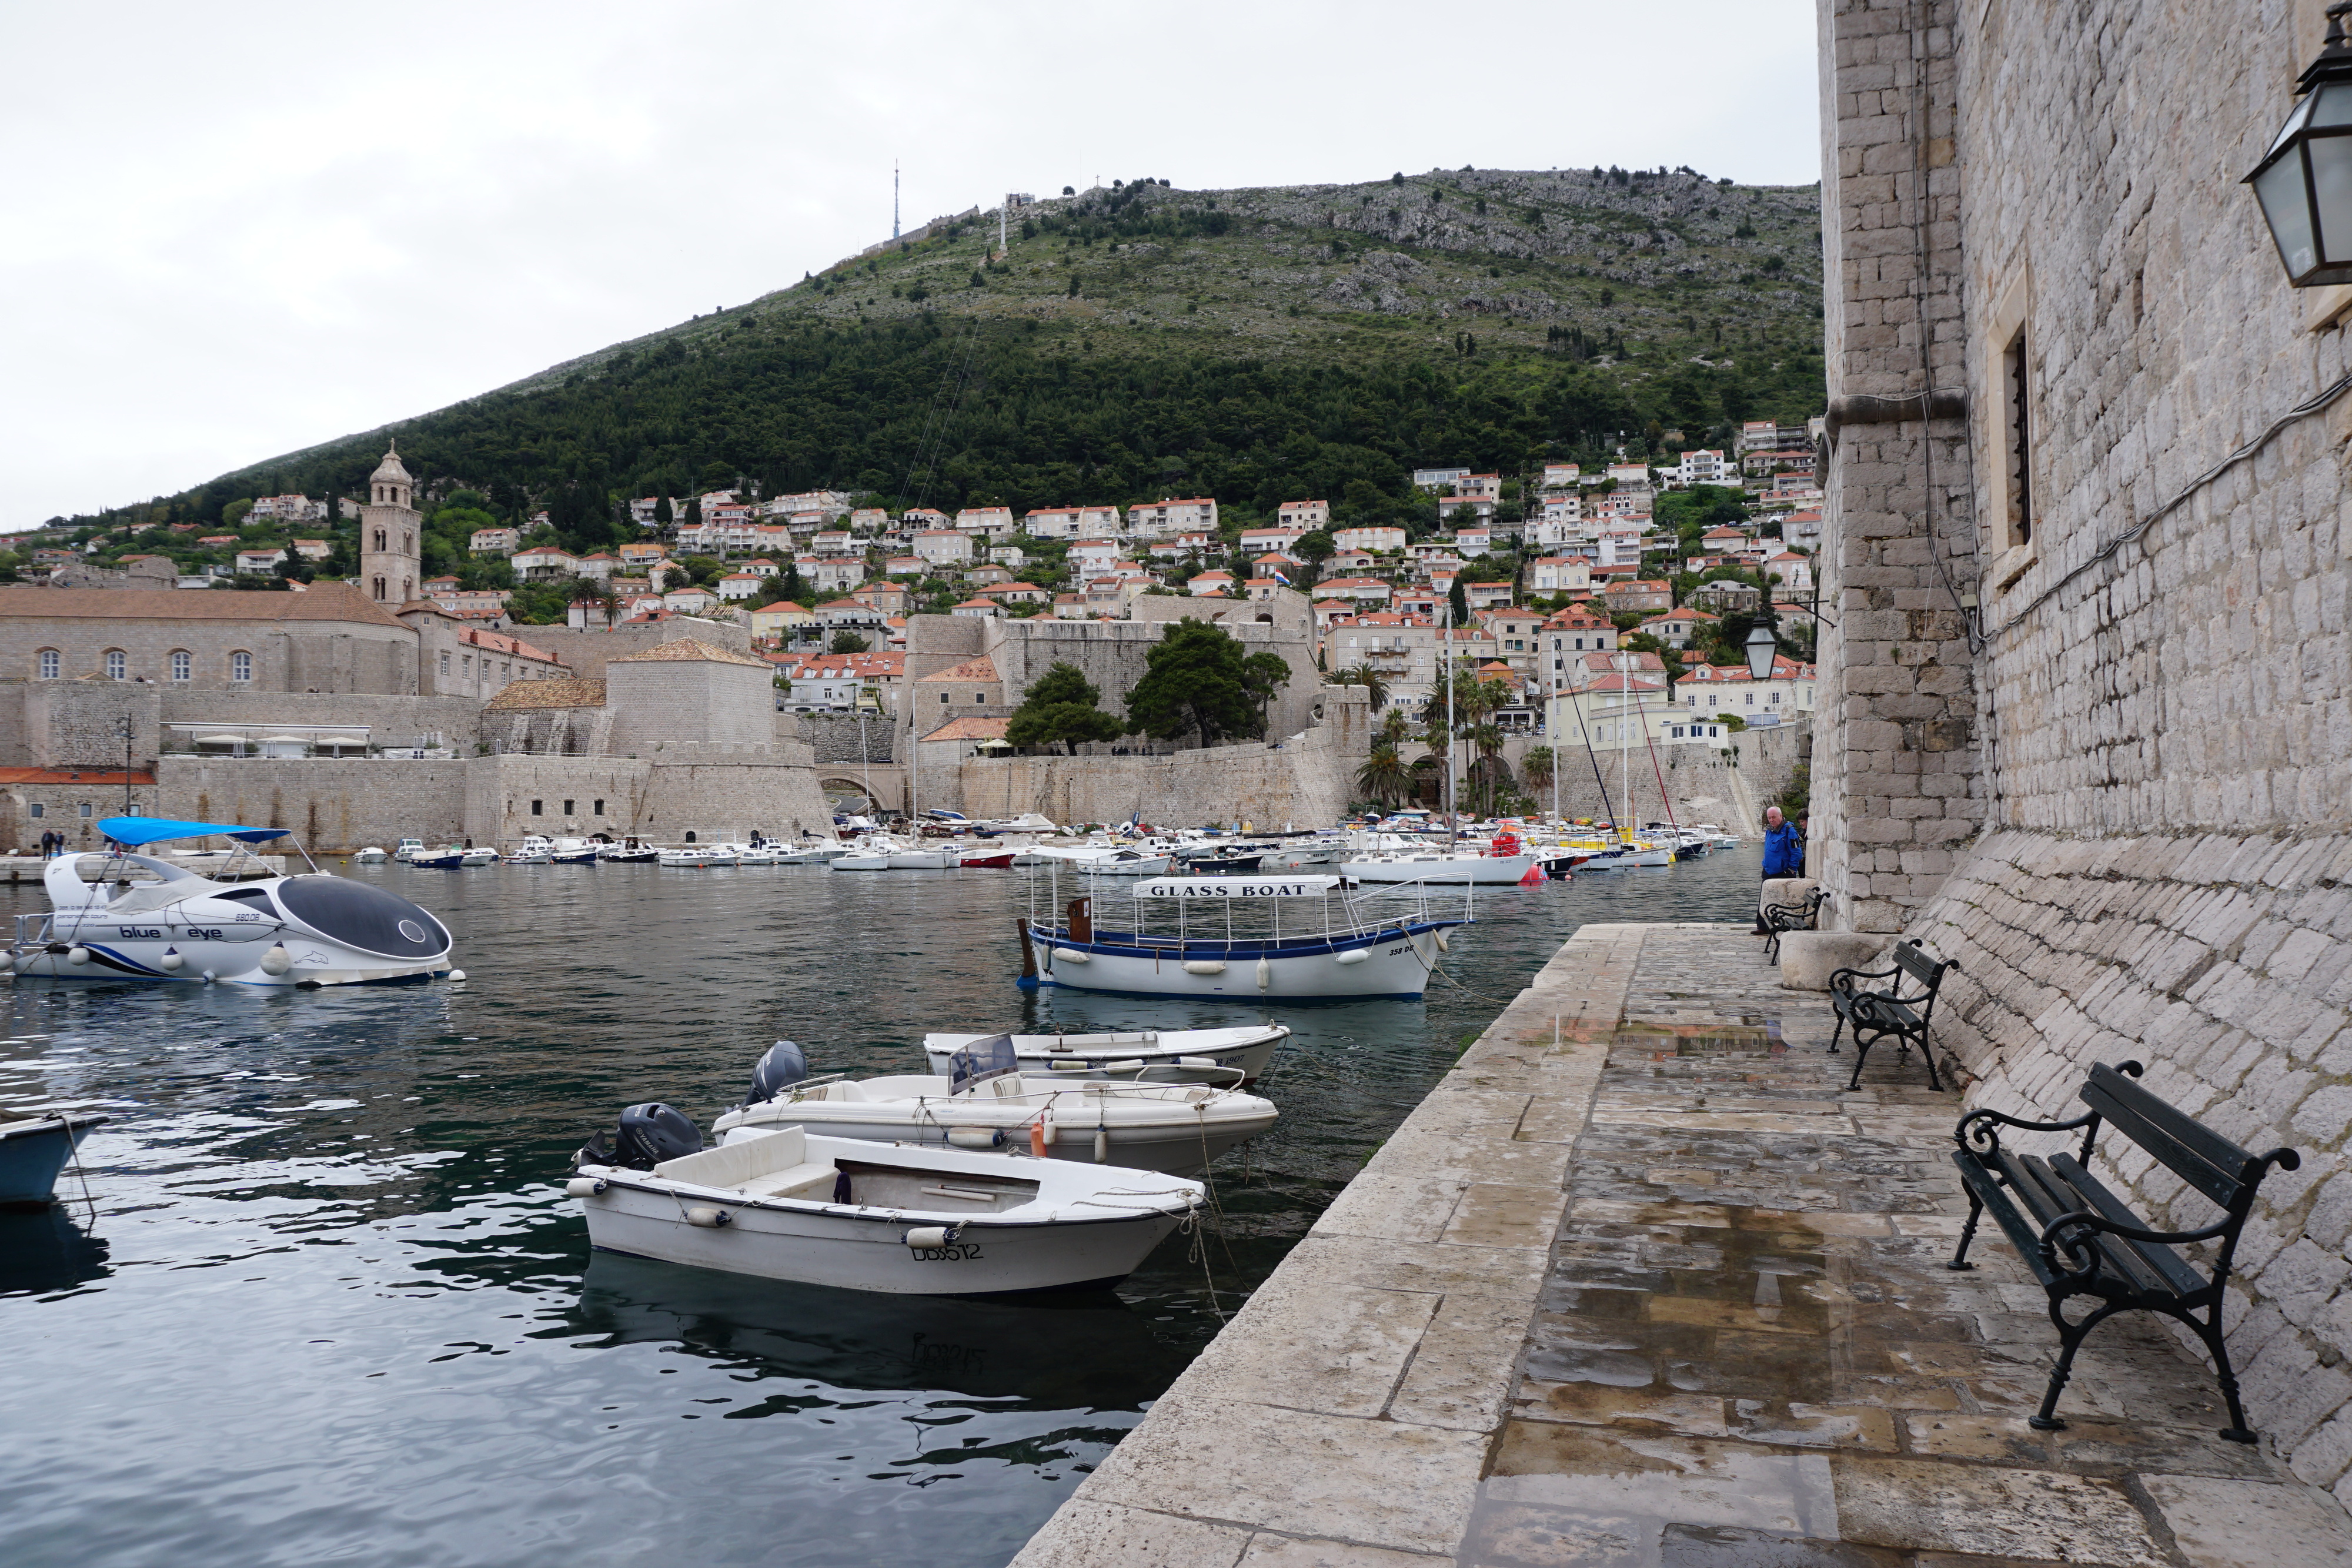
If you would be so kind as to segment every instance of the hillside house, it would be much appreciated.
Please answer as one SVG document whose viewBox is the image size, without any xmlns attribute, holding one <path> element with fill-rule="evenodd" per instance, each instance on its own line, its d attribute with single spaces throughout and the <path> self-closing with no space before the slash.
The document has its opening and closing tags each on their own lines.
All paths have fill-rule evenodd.
<svg viewBox="0 0 2352 1568">
<path fill-rule="evenodd" d="M 1243 529 L 1239 537 L 1239 549 L 1244 556 L 1262 555 L 1270 551 L 1284 550 L 1299 538 L 1305 530 L 1286 527 Z"/>
<path fill-rule="evenodd" d="M 1130 505 L 1128 509 L 1129 529 L 1139 535 L 1157 536 L 1192 529 L 1213 534 L 1220 528 L 1216 501 L 1207 498 L 1163 499 L 1157 503 Z"/>
<path fill-rule="evenodd" d="M 1656 638 L 1669 646 L 1679 649 L 1690 646 L 1699 634 L 1701 627 L 1716 624 L 1719 618 L 1703 610 L 1683 606 L 1649 618 L 1638 626 L 1637 631 Z"/>
<path fill-rule="evenodd" d="M 1612 613 L 1660 611 L 1673 609 L 1673 596 L 1670 583 L 1658 580 L 1629 579 L 1610 583 L 1602 596 Z"/>
<path fill-rule="evenodd" d="M 1349 601 L 1361 606 L 1376 606 L 1387 603 L 1395 591 L 1389 582 L 1376 578 L 1360 577 L 1328 580 L 1317 585 L 1317 594 L 1322 598 Z"/>
<path fill-rule="evenodd" d="M 1121 544 L 1116 538 L 1098 538 L 1076 539 L 1069 548 L 1067 559 L 1072 567 L 1081 571 L 1088 571 L 1109 567 L 1120 559 Z"/>
<path fill-rule="evenodd" d="M 1469 476 L 1470 471 L 1465 467 L 1417 468 L 1413 474 L 1412 483 L 1416 488 L 1433 492 L 1450 487 L 1458 488 L 1462 481 Z"/>
<path fill-rule="evenodd" d="M 928 529 L 916 534 L 913 540 L 915 554 L 921 562 L 928 564 L 945 564 L 959 563 L 971 559 L 973 554 L 973 535 L 951 529 Z"/>
<path fill-rule="evenodd" d="M 520 531 L 513 527 L 496 527 L 474 530 L 469 537 L 469 552 L 478 555 L 511 556 L 520 546 Z"/>
<path fill-rule="evenodd" d="M 1329 503 L 1326 500 L 1303 500 L 1281 502 L 1277 508 L 1277 522 L 1280 526 L 1297 528 L 1303 532 L 1328 528 L 1331 520 Z"/>
<path fill-rule="evenodd" d="M 552 582 L 576 576 L 576 558 L 560 547 L 537 546 L 517 551 L 511 559 L 514 570 L 520 579 L 529 582 Z"/>
<path fill-rule="evenodd" d="M 1010 507 L 1002 506 L 965 507 L 958 513 L 955 525 L 959 530 L 992 538 L 1010 536 L 1015 530 L 1015 521 Z"/>
<path fill-rule="evenodd" d="M 1393 552 L 1405 550 L 1407 544 L 1407 533 L 1403 528 L 1387 525 L 1354 525 L 1332 532 L 1333 542 L 1343 551 Z"/>
<path fill-rule="evenodd" d="M 1549 556 L 1537 559 L 1528 563 L 1528 584 L 1530 592 L 1546 594 L 1587 591 L 1591 586 L 1591 563 L 1580 556 Z"/>
</svg>

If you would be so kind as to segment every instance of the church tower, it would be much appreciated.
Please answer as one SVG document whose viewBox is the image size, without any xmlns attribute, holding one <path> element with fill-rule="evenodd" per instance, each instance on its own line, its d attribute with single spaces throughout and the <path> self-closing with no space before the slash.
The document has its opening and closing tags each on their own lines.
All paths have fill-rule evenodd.
<svg viewBox="0 0 2352 1568">
<path fill-rule="evenodd" d="M 360 586 L 369 599 L 394 610 L 417 597 L 421 570 L 421 514 L 413 504 L 413 480 L 397 455 L 396 442 L 370 477 L 370 496 L 359 511 Z"/>
</svg>

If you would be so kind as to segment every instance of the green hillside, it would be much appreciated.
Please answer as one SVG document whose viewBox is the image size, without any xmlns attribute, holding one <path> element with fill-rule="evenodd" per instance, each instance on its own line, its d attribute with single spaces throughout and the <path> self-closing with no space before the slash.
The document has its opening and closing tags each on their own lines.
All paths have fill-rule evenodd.
<svg viewBox="0 0 2352 1568">
<path fill-rule="evenodd" d="M 1818 188 L 1749 188 L 1680 172 L 1457 171 L 1344 185 L 1196 192 L 1139 180 L 1017 210 L 1002 256 L 994 216 L 950 221 L 751 302 L 564 363 L 521 382 L 401 423 L 252 465 L 179 494 L 75 524 L 218 523 L 224 505 L 261 493 L 358 494 L 390 433 L 430 495 L 467 487 L 507 517 L 548 506 L 568 541 L 589 547 L 625 535 L 614 503 L 624 497 L 754 482 L 762 495 L 820 487 L 874 493 L 887 505 L 1049 505 L 1211 494 L 1244 520 L 1290 498 L 1329 497 L 1348 517 L 1411 515 L 1410 468 L 1458 463 L 1514 475 L 1540 456 L 1595 457 L 1622 440 L 1656 451 L 1674 432 L 1700 445 L 1741 418 L 1799 419 L 1822 408 Z"/>
</svg>

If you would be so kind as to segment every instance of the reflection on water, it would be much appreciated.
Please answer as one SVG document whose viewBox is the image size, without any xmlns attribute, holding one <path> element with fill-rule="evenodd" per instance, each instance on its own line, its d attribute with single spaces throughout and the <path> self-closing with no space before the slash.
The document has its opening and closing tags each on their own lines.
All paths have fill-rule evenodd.
<svg viewBox="0 0 2352 1568">
<path fill-rule="evenodd" d="M 661 1097 L 709 1119 L 741 1096 L 760 1049 L 782 1035 L 803 1041 L 816 1071 L 914 1071 L 927 1029 L 1176 1027 L 1247 1022 L 1258 1008 L 1016 991 L 1012 925 L 1020 883 L 1003 872 L 851 877 L 814 869 L 509 868 L 455 873 L 352 868 L 427 904 L 457 933 L 465 984 L 270 995 L 192 986 L 24 984 L 0 990 L 0 1103 L 66 1103 L 113 1116 L 82 1148 L 98 1209 L 0 1218 L 0 1495 L 12 1564 L 666 1563 L 861 1564 L 905 1556 L 941 1568 L 1003 1563 L 1167 1383 L 1517 987 L 1585 919 L 1745 918 L 1756 882 L 1754 850 L 1704 863 L 1487 895 L 1427 1000 L 1280 1009 L 1297 1033 L 1261 1087 L 1284 1111 L 1276 1132 L 1218 1166 L 1222 1215 L 1202 1265 L 1172 1239 L 1117 1294 L 1042 1304 L 907 1301 L 783 1286 L 588 1254 L 582 1222 L 559 1188 L 572 1149 L 626 1102 Z M 37 889 L 0 889 L 0 914 L 41 906 Z"/>
</svg>

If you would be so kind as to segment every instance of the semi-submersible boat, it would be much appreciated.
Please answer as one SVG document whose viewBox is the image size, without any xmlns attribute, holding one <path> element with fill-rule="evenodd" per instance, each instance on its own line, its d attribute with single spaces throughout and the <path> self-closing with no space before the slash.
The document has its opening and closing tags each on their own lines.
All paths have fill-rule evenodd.
<svg viewBox="0 0 2352 1568">
<path fill-rule="evenodd" d="M 263 987 L 316 987 L 463 975 L 451 967 L 451 935 L 432 913 L 376 885 L 318 872 L 235 881 L 236 855 L 208 877 L 164 859 L 131 852 L 137 846 L 225 835 L 244 849 L 289 836 L 286 830 L 122 816 L 97 824 L 117 849 L 57 855 L 43 873 L 51 911 L 17 916 L 9 958 L 16 975 L 47 978 L 212 982 Z M 130 880 L 134 866 L 160 880 Z"/>
</svg>

